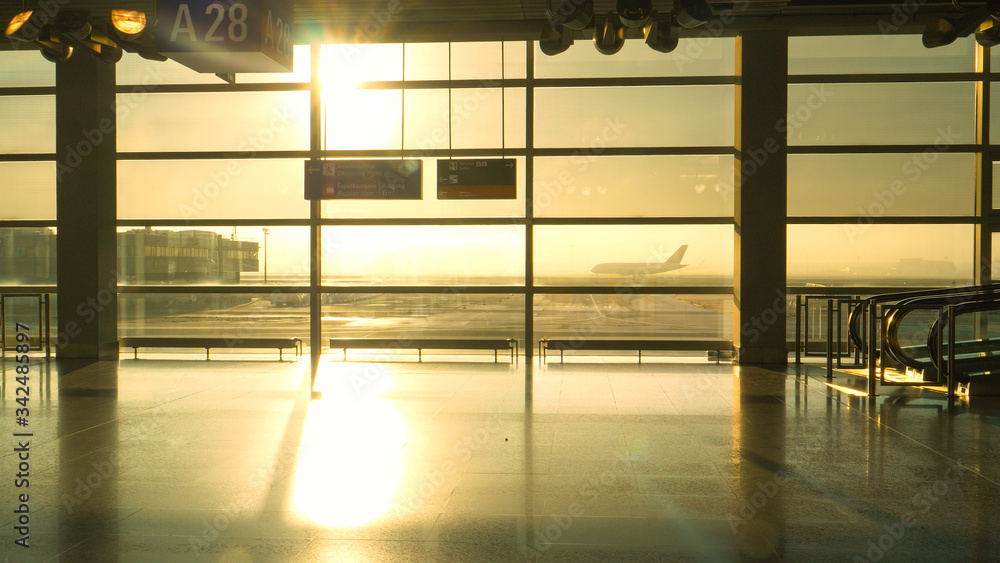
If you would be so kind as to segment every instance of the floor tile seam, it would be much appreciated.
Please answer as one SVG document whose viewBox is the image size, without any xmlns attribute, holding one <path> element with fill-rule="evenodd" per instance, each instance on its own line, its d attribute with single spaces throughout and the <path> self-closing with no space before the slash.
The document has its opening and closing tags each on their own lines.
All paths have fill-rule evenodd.
<svg viewBox="0 0 1000 563">
<path fill-rule="evenodd" d="M 59 561 L 61 557 L 67 554 L 76 548 L 82 545 L 88 541 L 91 537 L 87 537 L 79 542 L 70 547 L 69 547 L 50 558 L 46 561 Z"/>
<path fill-rule="evenodd" d="M 854 408 L 841 397 L 836 397 L 835 400 L 845 407 L 847 410 L 856 412 L 878 427 L 882 427 L 904 439 L 960 467 L 996 486 L 1000 488 L 1000 482 L 992 479 L 952 458 L 915 438 L 908 435 L 887 423 L 880 422 L 867 411 Z M 869 398 L 869 405 L 874 404 L 874 396 Z M 808 376 L 817 380 L 819 376 Z M 824 396 L 829 398 L 829 394 Z"/>
<path fill-rule="evenodd" d="M 215 388 L 224 387 L 222 383 L 205 389 L 199 390 L 154 406 L 146 408 L 140 411 L 111 419 L 89 427 L 80 429 L 73 432 L 55 437 L 47 441 L 43 442 L 38 445 L 46 445 L 56 443 L 60 440 L 72 437 L 85 432 L 93 430 L 112 423 L 116 423 L 120 424 L 123 421 L 134 418 L 141 414 L 154 410 L 168 404 L 170 404 Z M 8 456 L 2 456 L 1 459 Z"/>
</svg>

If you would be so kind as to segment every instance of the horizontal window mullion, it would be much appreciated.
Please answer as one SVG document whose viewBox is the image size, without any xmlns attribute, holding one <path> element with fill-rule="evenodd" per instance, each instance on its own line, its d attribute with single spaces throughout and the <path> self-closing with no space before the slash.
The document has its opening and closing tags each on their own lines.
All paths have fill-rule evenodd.
<svg viewBox="0 0 1000 563">
<path fill-rule="evenodd" d="M 792 225 L 805 225 L 856 224 L 860 223 L 913 225 L 926 224 L 981 224 L 981 218 L 970 215 L 966 216 L 880 216 L 858 215 L 856 216 L 834 216 L 788 217 L 787 224 Z"/>
<path fill-rule="evenodd" d="M 922 73 L 888 74 L 830 74 L 808 75 L 789 75 L 788 84 L 849 83 L 890 83 L 913 82 L 972 82 L 984 80 L 986 74 L 973 72 L 963 72 L 961 73 Z"/>
</svg>

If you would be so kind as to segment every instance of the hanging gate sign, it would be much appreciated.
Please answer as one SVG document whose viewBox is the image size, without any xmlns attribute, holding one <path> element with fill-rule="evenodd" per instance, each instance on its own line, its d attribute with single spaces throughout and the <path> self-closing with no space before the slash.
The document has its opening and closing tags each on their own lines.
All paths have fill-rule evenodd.
<svg viewBox="0 0 1000 563">
<path fill-rule="evenodd" d="M 292 28 L 294 3 L 286 0 L 160 0 L 157 15 L 158 50 L 162 54 L 196 71 L 205 73 L 268 72 L 290 72 L 293 68 Z"/>
<path fill-rule="evenodd" d="M 372 199 L 417 200 L 422 199 L 422 161 L 418 159 L 410 160 L 305 160 L 305 199 Z"/>
<path fill-rule="evenodd" d="M 516 199 L 516 159 L 463 159 L 461 160 L 438 160 L 437 195 L 438 200 L 455 199 Z"/>
</svg>

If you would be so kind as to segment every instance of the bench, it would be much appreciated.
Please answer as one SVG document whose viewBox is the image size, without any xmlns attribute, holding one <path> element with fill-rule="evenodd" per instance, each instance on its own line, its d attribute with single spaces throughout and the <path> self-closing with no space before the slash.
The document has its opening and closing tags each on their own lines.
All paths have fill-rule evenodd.
<svg viewBox="0 0 1000 563">
<path fill-rule="evenodd" d="M 667 351 L 732 351 L 732 341 L 728 340 L 633 340 L 617 339 L 603 340 L 581 339 L 540 339 L 539 344 L 539 355 L 543 363 L 546 359 L 546 351 L 551 350 L 560 350 L 560 362 L 564 360 L 564 351 L 571 350 L 602 351 L 637 351 L 640 364 L 642 350 Z"/>
<path fill-rule="evenodd" d="M 230 338 L 208 337 L 124 337 L 119 339 L 119 347 L 132 348 L 136 360 L 138 347 L 200 348 L 204 348 L 206 352 L 206 359 L 210 359 L 209 352 L 210 348 L 277 348 L 279 352 L 279 360 L 283 360 L 283 349 L 294 348 L 296 357 L 302 356 L 302 341 L 298 338 Z"/>
<path fill-rule="evenodd" d="M 498 351 L 502 349 L 511 351 L 511 361 L 518 355 L 518 341 L 514 339 L 424 339 L 392 338 L 330 338 L 330 349 L 343 349 L 346 362 L 348 349 L 418 349 L 418 361 L 422 361 L 422 349 L 450 350 L 459 349 L 494 350 L 495 362 L 498 361 Z"/>
</svg>

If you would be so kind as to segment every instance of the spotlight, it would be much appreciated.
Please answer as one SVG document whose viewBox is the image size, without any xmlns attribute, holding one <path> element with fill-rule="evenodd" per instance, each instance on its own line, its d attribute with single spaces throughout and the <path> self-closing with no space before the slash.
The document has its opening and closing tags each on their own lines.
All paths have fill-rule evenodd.
<svg viewBox="0 0 1000 563">
<path fill-rule="evenodd" d="M 546 25 L 542 32 L 539 44 L 541 51 L 548 56 L 552 56 L 564 52 L 575 42 L 571 31 L 562 26 L 556 26 Z"/>
<path fill-rule="evenodd" d="M 671 53 L 678 45 L 679 41 L 678 37 L 672 35 L 672 25 L 671 18 L 658 18 L 654 15 L 644 28 L 645 42 L 649 47 L 656 51 L 663 53 Z"/>
<path fill-rule="evenodd" d="M 77 39 L 83 39 L 89 36 L 92 30 L 92 26 L 89 22 L 89 12 L 82 10 L 64 10 L 59 12 L 56 18 L 54 26 L 58 32 Z"/>
<path fill-rule="evenodd" d="M 958 37 L 963 37 L 967 36 L 976 30 L 982 22 L 990 18 L 1000 3 L 994 0 L 990 0 L 987 4 L 975 10 L 971 10 L 954 21 L 940 17 L 931 18 L 922 35 L 922 42 L 925 47 L 930 48 L 938 47 L 950 44 Z"/>
<path fill-rule="evenodd" d="M 976 32 L 975 37 L 977 43 L 984 47 L 993 47 L 1000 44 L 1000 26 L 994 25 L 986 29 Z"/>
<path fill-rule="evenodd" d="M 929 22 L 922 35 L 922 42 L 925 47 L 930 48 L 938 47 L 947 45 L 953 42 L 957 37 L 957 33 L 954 26 L 951 21 L 941 17 L 934 17 Z"/>
<path fill-rule="evenodd" d="M 650 18 L 652 11 L 652 0 L 617 0 L 616 4 L 616 8 L 621 20 L 625 27 L 632 28 L 640 28 L 646 25 Z"/>
<path fill-rule="evenodd" d="M 54 63 L 59 63 L 67 60 L 73 55 L 73 48 L 70 46 L 64 46 L 60 49 L 51 49 L 40 44 L 39 50 L 42 56 L 48 61 Z"/>
<path fill-rule="evenodd" d="M 110 20 L 92 21 L 90 11 L 69 9 L 55 12 L 24 11 L 16 15 L 7 26 L 4 34 L 13 41 L 36 44 L 45 59 L 54 62 L 66 61 L 76 50 L 88 52 L 103 62 L 116 63 L 121 59 L 124 46 L 146 58 L 161 61 L 168 60 L 158 53 L 148 37 L 142 37 L 146 26 L 146 14 L 140 11 L 112 9 Z"/>
<path fill-rule="evenodd" d="M 166 57 L 157 52 L 157 47 L 148 34 L 144 34 L 147 24 L 146 13 L 139 11 L 114 9 L 111 14 L 111 25 L 108 29 L 110 35 L 114 36 L 116 43 L 126 51 L 135 53 L 146 59 L 158 61 L 167 61 Z"/>
<path fill-rule="evenodd" d="M 547 7 L 547 14 L 551 23 L 556 26 L 560 25 L 569 29 L 577 31 L 582 30 L 591 25 L 594 17 L 594 4 L 593 0 L 560 0 L 558 8 L 553 10 L 550 1 Z"/>
<path fill-rule="evenodd" d="M 103 26 L 98 29 L 93 29 L 89 36 L 89 48 L 100 60 L 110 63 L 116 63 L 123 57 L 123 49 L 116 42 L 106 31 Z"/>
<path fill-rule="evenodd" d="M 37 13 L 33 11 L 26 11 L 18 14 L 10 21 L 5 31 L 5 36 L 13 40 L 23 42 L 31 42 L 36 40 L 41 33 L 42 26 L 39 25 L 38 16 L 32 17 Z"/>
<path fill-rule="evenodd" d="M 74 51 L 72 46 L 64 42 L 53 29 L 48 27 L 46 36 L 36 38 L 36 42 L 42 57 L 51 62 L 56 63 L 68 60 L 72 55 Z"/>
<path fill-rule="evenodd" d="M 89 21 L 89 12 L 80 10 L 67 10 L 59 13 L 55 25 L 54 35 L 58 38 L 59 42 L 68 44 L 77 49 L 87 51 L 103 62 L 112 63 L 118 62 L 122 56 L 122 50 L 104 31 L 94 28 Z"/>
<path fill-rule="evenodd" d="M 72 54 L 73 48 L 62 40 L 57 32 L 47 22 L 48 18 L 44 13 L 33 11 L 26 11 L 18 14 L 12 19 L 5 31 L 5 36 L 14 41 L 36 44 L 43 57 L 50 62 L 61 62 L 67 60 Z"/>
<path fill-rule="evenodd" d="M 675 15 L 677 23 L 685 28 L 691 29 L 707 23 L 712 17 L 711 9 L 706 0 L 678 0 L 675 4 Z"/>
<path fill-rule="evenodd" d="M 624 28 L 619 19 L 614 13 L 609 11 L 606 16 L 603 23 L 596 26 L 594 32 L 594 43 L 597 50 L 603 54 L 608 55 L 612 55 L 620 51 L 624 44 Z"/>
<path fill-rule="evenodd" d="M 131 37 L 136 36 L 146 29 L 146 16 L 144 12 L 131 10 L 112 9 L 111 14 L 111 21 L 114 28 L 118 33 Z"/>
</svg>

